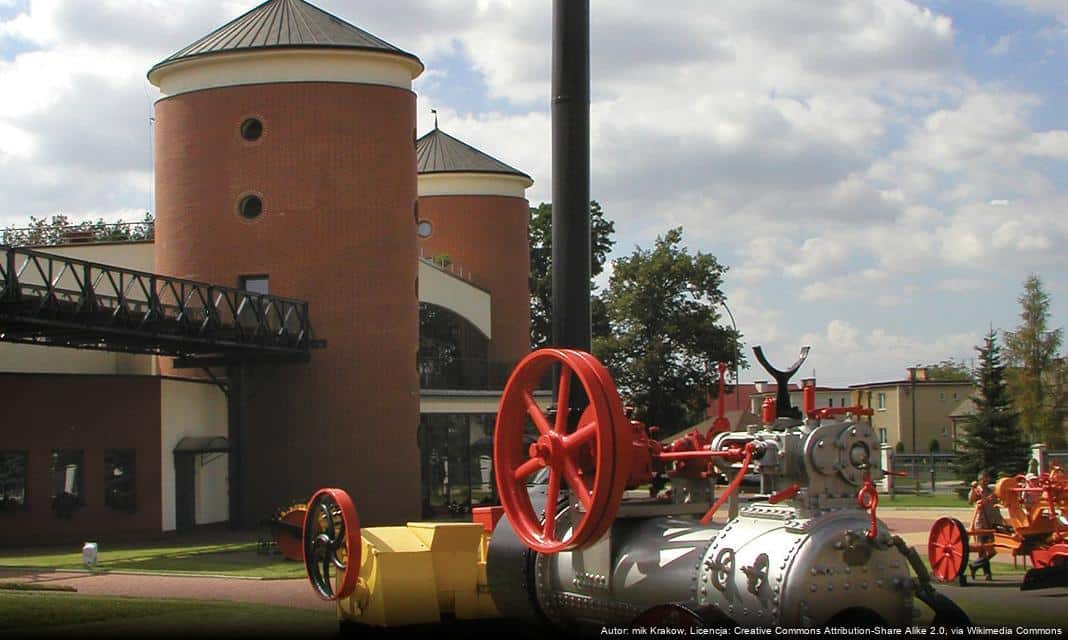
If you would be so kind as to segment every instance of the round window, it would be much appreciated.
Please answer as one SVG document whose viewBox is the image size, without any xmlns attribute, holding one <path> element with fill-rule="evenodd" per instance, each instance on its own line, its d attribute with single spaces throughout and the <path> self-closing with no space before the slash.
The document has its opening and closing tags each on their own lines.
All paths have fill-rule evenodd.
<svg viewBox="0 0 1068 640">
<path fill-rule="evenodd" d="M 430 221 L 423 220 L 418 223 L 417 230 L 418 236 L 422 238 L 426 238 L 430 236 L 433 230 L 433 227 Z"/>
<path fill-rule="evenodd" d="M 254 219 L 260 216 L 263 210 L 263 205 L 260 197 L 253 195 L 249 195 L 244 197 L 239 201 L 238 210 L 241 216 L 247 219 Z"/>
<path fill-rule="evenodd" d="M 247 141 L 256 141 L 262 136 L 263 130 L 263 124 L 259 119 L 253 118 L 248 118 L 241 123 L 240 132 L 243 139 Z"/>
</svg>

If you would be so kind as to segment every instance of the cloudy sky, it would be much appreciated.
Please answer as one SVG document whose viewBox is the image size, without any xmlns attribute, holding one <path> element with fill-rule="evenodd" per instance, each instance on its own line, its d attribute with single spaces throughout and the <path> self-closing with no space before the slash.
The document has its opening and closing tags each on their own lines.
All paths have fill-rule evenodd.
<svg viewBox="0 0 1068 640">
<path fill-rule="evenodd" d="M 728 264 L 727 298 L 748 345 L 764 344 L 774 361 L 790 362 L 801 344 L 814 345 L 809 364 L 822 384 L 840 385 L 902 377 L 906 366 L 949 358 L 971 358 L 987 327 L 1012 328 L 1017 322 L 1017 295 L 1028 272 L 1040 274 L 1052 296 L 1054 325 L 1065 325 L 1068 307 L 1068 3 L 1063 0 L 814 0 L 808 1 L 592 0 L 592 193 L 616 224 L 617 256 L 645 246 L 671 226 L 684 226 L 686 244 Z M 136 219 L 152 206 L 150 114 L 157 92 L 144 78 L 149 66 L 257 4 L 256 0 L 0 0 L 0 226 L 62 212 L 74 218 Z M 442 128 L 530 174 L 537 180 L 528 197 L 532 203 L 550 200 L 549 112 L 551 9 L 550 0 L 320 0 L 319 6 L 421 57 L 428 69 L 418 81 L 420 135 L 432 126 L 431 107 L 439 110 Z M 752 369 L 742 380 L 764 377 Z"/>
</svg>

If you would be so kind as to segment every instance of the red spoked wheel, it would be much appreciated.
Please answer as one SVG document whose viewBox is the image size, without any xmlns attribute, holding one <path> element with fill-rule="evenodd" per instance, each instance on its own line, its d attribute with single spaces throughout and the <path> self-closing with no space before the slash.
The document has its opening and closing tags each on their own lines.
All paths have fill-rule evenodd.
<svg viewBox="0 0 1068 640">
<path fill-rule="evenodd" d="M 946 582 L 956 581 L 963 573 L 967 563 L 970 550 L 967 530 L 959 520 L 948 517 L 942 517 L 935 521 L 929 533 L 928 552 L 932 573 L 939 581 Z"/>
<path fill-rule="evenodd" d="M 308 503 L 303 525 L 303 556 L 308 576 L 314 591 L 323 599 L 332 601 L 346 598 L 355 591 L 362 558 L 362 542 L 357 512 L 349 495 L 342 489 L 327 488 L 319 490 Z M 331 579 L 332 569 L 335 577 Z"/>
<path fill-rule="evenodd" d="M 628 478 L 631 434 L 617 391 L 607 370 L 590 354 L 576 350 L 542 349 L 530 354 L 516 365 L 502 396 L 494 434 L 494 469 L 502 504 L 517 535 L 528 547 L 540 553 L 553 553 L 584 548 L 597 541 L 612 524 Z M 534 392 L 554 364 L 560 367 L 555 418 L 550 419 L 535 401 Z M 543 519 L 533 508 L 527 489 L 527 480 L 541 468 L 548 468 L 548 488 Z M 557 517 L 560 490 L 566 486 L 579 505 L 581 516 L 572 527 L 561 532 Z M 571 405 L 576 398 L 587 405 L 575 427 L 570 426 Z M 536 428 L 535 441 L 527 446 L 523 438 L 528 418 Z"/>
</svg>

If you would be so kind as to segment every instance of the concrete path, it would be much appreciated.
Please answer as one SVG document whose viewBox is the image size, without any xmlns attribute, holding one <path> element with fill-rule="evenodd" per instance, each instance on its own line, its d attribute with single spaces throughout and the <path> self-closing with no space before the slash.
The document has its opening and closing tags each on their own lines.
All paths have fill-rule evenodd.
<svg viewBox="0 0 1068 640">
<path fill-rule="evenodd" d="M 334 603 L 324 601 L 314 594 L 307 579 L 271 580 L 260 580 L 179 576 L 135 575 L 109 573 L 99 574 L 8 569 L 0 569 L 0 582 L 16 582 L 55 586 L 69 586 L 75 588 L 78 594 L 88 595 L 221 600 L 274 605 L 332 612 L 336 609 Z"/>
<path fill-rule="evenodd" d="M 306 579 L 267 580 L 155 575 L 136 575 L 109 573 L 95 574 L 84 572 L 59 572 L 16 569 L 0 569 L 0 582 L 21 582 L 74 587 L 78 594 L 212 600 L 224 600 L 328 611 L 334 611 L 334 604 L 322 600 L 315 595 Z M 970 519 L 970 509 L 879 509 L 879 516 L 894 532 L 902 536 L 909 544 L 916 545 L 921 554 L 926 554 L 927 533 L 932 522 L 945 513 L 963 520 Z"/>
</svg>

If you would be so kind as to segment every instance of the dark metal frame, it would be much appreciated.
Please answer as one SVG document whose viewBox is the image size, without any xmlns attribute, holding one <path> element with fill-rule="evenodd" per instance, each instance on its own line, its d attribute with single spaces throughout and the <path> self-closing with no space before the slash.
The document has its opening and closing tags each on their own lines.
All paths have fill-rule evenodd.
<svg viewBox="0 0 1068 640">
<path fill-rule="evenodd" d="M 262 295 L 234 288 L 149 273 L 33 250 L 0 245 L 0 341 L 135 353 L 174 356 L 180 366 L 211 366 L 259 360 L 307 360 L 313 344 L 307 302 L 273 295 Z"/>
</svg>

